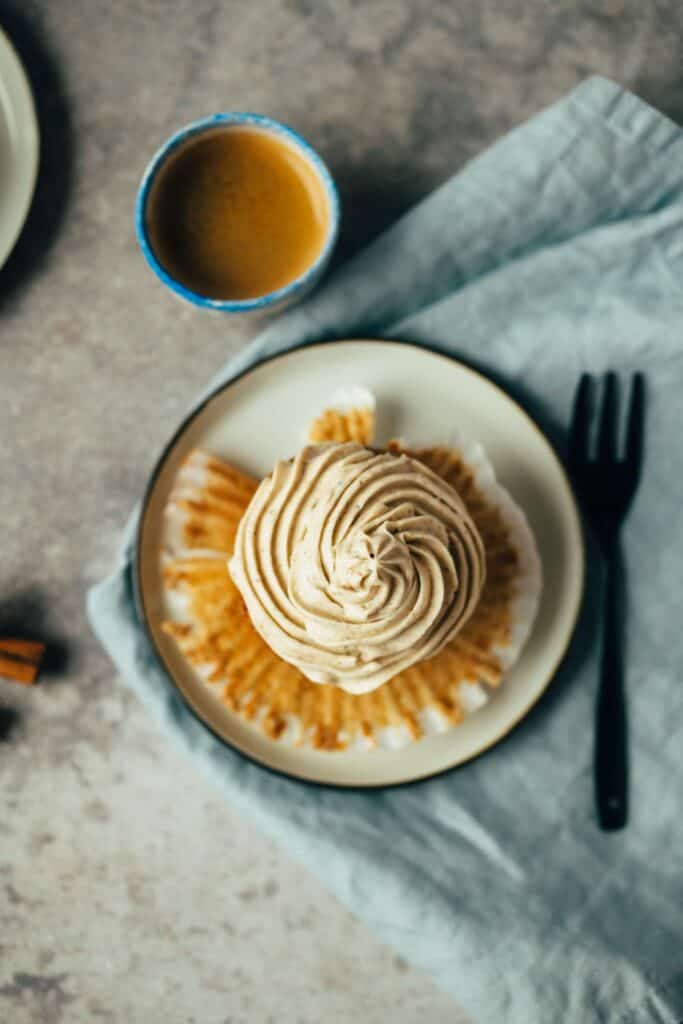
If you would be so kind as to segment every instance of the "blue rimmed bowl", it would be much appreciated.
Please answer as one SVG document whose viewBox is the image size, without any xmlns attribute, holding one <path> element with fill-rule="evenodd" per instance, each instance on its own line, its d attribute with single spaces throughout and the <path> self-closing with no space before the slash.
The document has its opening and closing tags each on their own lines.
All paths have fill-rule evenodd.
<svg viewBox="0 0 683 1024">
<path fill-rule="evenodd" d="M 286 125 L 263 115 L 238 112 L 226 112 L 212 115 L 184 127 L 165 142 L 151 160 L 142 178 L 137 197 L 135 219 L 137 237 L 146 261 L 162 282 L 174 293 L 197 306 L 233 314 L 257 311 L 273 311 L 282 309 L 296 301 L 315 286 L 327 268 L 338 237 L 340 217 L 340 202 L 337 187 L 324 161 L 304 138 Z M 199 137 L 220 128 L 241 127 L 246 126 L 273 135 L 296 149 L 314 171 L 327 197 L 329 213 L 327 232 L 323 248 L 314 262 L 299 276 L 277 290 L 251 298 L 238 300 L 214 298 L 192 290 L 167 271 L 156 255 L 150 236 L 148 221 L 148 210 L 150 195 L 157 177 L 172 156 L 177 155 L 182 148 Z"/>
</svg>

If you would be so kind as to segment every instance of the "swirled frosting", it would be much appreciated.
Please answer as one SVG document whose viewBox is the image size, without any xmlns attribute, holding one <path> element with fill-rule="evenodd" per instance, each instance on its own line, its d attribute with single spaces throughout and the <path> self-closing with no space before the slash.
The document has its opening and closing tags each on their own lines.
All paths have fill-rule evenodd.
<svg viewBox="0 0 683 1024">
<path fill-rule="evenodd" d="M 354 694 L 370 691 L 413 664 L 436 654 L 464 625 L 477 604 L 485 578 L 485 556 L 481 539 L 459 496 L 450 485 L 421 463 L 404 455 L 376 452 L 354 443 L 307 445 L 294 460 L 278 462 L 270 476 L 262 481 L 240 522 L 229 570 L 243 597 L 254 626 L 274 651 L 316 683 L 333 683 Z"/>
</svg>

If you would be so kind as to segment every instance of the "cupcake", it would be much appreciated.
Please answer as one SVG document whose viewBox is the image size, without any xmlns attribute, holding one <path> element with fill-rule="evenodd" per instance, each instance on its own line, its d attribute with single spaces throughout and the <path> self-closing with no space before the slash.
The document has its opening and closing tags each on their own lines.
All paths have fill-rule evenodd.
<svg viewBox="0 0 683 1024">
<path fill-rule="evenodd" d="M 541 573 L 536 547 L 524 515 L 497 480 L 481 446 L 464 442 L 453 448 L 438 446 L 411 450 L 396 441 L 381 449 L 373 448 L 374 399 L 362 391 L 330 403 L 309 429 L 309 442 L 294 459 L 283 461 L 260 483 L 211 455 L 194 451 L 182 467 L 167 509 L 175 528 L 164 566 L 166 585 L 175 602 L 173 617 L 165 625 L 190 663 L 235 713 L 253 722 L 275 740 L 329 750 L 396 747 L 454 727 L 486 702 L 518 656 L 533 623 L 540 595 Z"/>
</svg>

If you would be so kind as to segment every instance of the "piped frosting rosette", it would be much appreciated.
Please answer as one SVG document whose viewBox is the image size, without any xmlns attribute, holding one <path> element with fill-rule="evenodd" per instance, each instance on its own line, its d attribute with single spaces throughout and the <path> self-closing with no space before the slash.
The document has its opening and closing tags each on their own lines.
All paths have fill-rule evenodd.
<svg viewBox="0 0 683 1024">
<path fill-rule="evenodd" d="M 315 683 L 332 683 L 353 694 L 369 693 L 407 668 L 437 654 L 460 631 L 475 610 L 485 579 L 485 552 L 477 529 L 456 491 L 428 467 L 407 455 L 373 451 L 355 442 L 307 445 L 294 460 L 280 462 L 260 485 L 240 523 L 229 570 L 245 601 L 252 623 L 273 651 Z"/>
</svg>

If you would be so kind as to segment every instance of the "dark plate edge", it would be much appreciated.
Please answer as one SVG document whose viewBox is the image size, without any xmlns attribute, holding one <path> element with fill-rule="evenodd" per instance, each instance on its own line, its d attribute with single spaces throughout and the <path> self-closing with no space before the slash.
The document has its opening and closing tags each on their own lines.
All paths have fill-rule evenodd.
<svg viewBox="0 0 683 1024">
<path fill-rule="evenodd" d="M 273 355 L 258 360 L 246 369 L 216 386 L 182 421 L 162 450 L 151 473 L 141 501 L 132 548 L 132 587 L 136 617 L 164 674 L 185 707 L 197 721 L 225 746 L 247 760 L 272 774 L 315 787 L 352 792 L 361 792 L 408 787 L 449 773 L 465 766 L 505 740 L 516 727 L 544 697 L 551 683 L 566 660 L 577 629 L 584 598 L 586 574 L 586 551 L 581 517 L 572 485 L 562 459 L 551 441 L 524 407 L 495 381 L 463 360 L 430 346 L 388 338 L 339 338 L 295 345 Z M 491 742 L 456 765 L 448 766 L 404 781 L 384 783 L 350 784 L 326 782 L 276 768 L 239 748 L 215 730 L 191 704 L 173 678 L 155 641 L 146 615 L 141 579 L 141 547 L 143 526 L 152 491 L 168 456 L 188 427 L 218 395 L 261 366 L 281 359 L 300 349 L 317 348 L 332 344 L 338 340 L 347 343 L 381 343 L 391 345 L 402 345 L 427 352 L 463 366 L 470 372 L 482 378 L 512 402 L 549 448 L 557 461 L 573 500 L 578 523 L 581 552 L 581 579 L 580 596 L 566 643 L 538 696 L 508 728 Z"/>
</svg>

